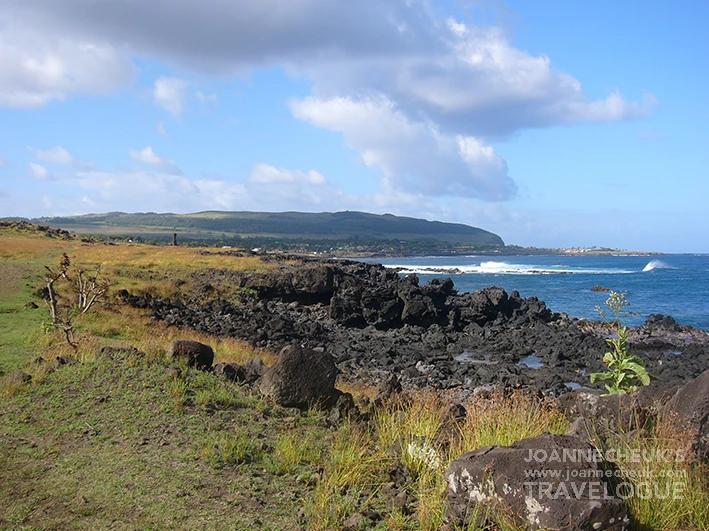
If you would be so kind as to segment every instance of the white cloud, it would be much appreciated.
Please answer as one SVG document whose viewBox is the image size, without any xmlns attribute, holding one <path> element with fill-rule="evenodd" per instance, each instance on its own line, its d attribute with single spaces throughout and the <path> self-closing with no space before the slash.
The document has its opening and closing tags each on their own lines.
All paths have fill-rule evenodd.
<svg viewBox="0 0 709 531">
<path fill-rule="evenodd" d="M 157 125 L 157 127 L 156 127 L 159 134 L 163 136 L 168 136 L 167 132 L 164 125 L 164 122 L 160 121 Z"/>
<path fill-rule="evenodd" d="M 3 10 L 2 31 L 0 31 L 0 106 L 28 108 L 41 106 L 55 100 L 63 100 L 72 94 L 104 94 L 123 86 L 134 78 L 135 69 L 129 58 L 109 42 L 84 38 L 41 27 L 42 17 L 23 14 L 21 9 Z"/>
<path fill-rule="evenodd" d="M 184 110 L 187 84 L 184 80 L 168 77 L 161 77 L 156 80 L 154 84 L 153 96 L 157 104 L 169 112 L 174 116 L 180 116 Z"/>
<path fill-rule="evenodd" d="M 29 147 L 30 150 L 38 160 L 51 164 L 72 166 L 78 161 L 64 148 L 60 146 L 56 146 L 47 150 L 41 150 Z"/>
<path fill-rule="evenodd" d="M 205 94 L 200 91 L 196 91 L 195 95 L 200 103 L 200 104 L 205 105 L 214 105 L 218 103 L 218 96 L 215 94 Z"/>
<path fill-rule="evenodd" d="M 148 57 L 203 73 L 227 76 L 262 67 L 285 67 L 315 81 L 315 97 L 355 97 L 375 93 L 385 94 L 411 119 L 426 118 L 448 133 L 488 138 L 504 136 L 527 127 L 542 127 L 586 121 L 612 121 L 638 117 L 654 105 L 651 93 L 640 103 L 628 102 L 617 92 L 597 101 L 584 94 L 581 83 L 570 75 L 554 71 L 550 58 L 514 48 L 500 28 L 472 26 L 464 21 L 441 18 L 426 0 L 362 0 L 344 3 L 327 0 L 244 0 L 208 2 L 208 7 L 196 0 L 171 0 L 169 25 L 164 22 L 164 1 L 113 0 L 97 3 L 80 0 L 0 0 L 0 6 L 11 5 L 10 33 L 3 31 L 2 43 L 26 57 L 7 62 L 49 77 L 46 82 L 34 81 L 34 85 L 46 85 L 50 100 L 82 87 L 62 87 L 61 80 L 76 80 L 73 70 L 65 65 L 82 64 L 87 72 L 80 79 L 98 81 L 111 78 L 106 86 L 114 88 L 131 56 Z M 170 77 L 157 79 L 154 89 L 155 101 L 176 116 L 184 112 L 186 81 Z M 215 95 L 197 92 L 199 102 L 209 102 Z M 23 42 L 20 36 L 26 33 L 43 42 Z M 40 97 L 35 104 L 48 101 Z"/>
<path fill-rule="evenodd" d="M 318 185 L 323 185 L 327 182 L 324 176 L 318 172 L 313 170 L 306 172 L 299 170 L 292 170 L 280 169 L 264 163 L 259 163 L 253 169 L 248 179 L 252 183 L 268 184 L 291 183 L 300 183 Z"/>
<path fill-rule="evenodd" d="M 432 21 L 440 45 L 429 49 L 419 49 L 402 57 L 381 56 L 371 61 L 338 61 L 300 65 L 295 69 L 315 79 L 315 92 L 318 97 L 381 93 L 397 103 L 399 110 L 414 120 L 423 118 L 434 123 L 444 132 L 487 138 L 503 138 L 521 129 L 571 124 L 579 122 L 609 122 L 641 117 L 657 103 L 651 94 L 644 96 L 642 104 L 626 101 L 617 91 L 600 100 L 593 100 L 583 92 L 581 83 L 571 75 L 555 72 L 548 56 L 535 56 L 511 46 L 499 28 L 477 28 L 453 21 L 437 25 Z"/>
<path fill-rule="evenodd" d="M 166 159 L 156 154 L 149 147 L 139 151 L 132 150 L 131 155 L 138 163 L 149 165 L 150 169 L 138 168 L 119 172 L 74 170 L 54 173 L 40 164 L 30 163 L 28 167 L 33 178 L 45 181 L 43 191 L 46 205 L 40 207 L 36 201 L 29 206 L 26 201 L 6 211 L 28 216 L 59 215 L 85 212 L 88 207 L 96 211 L 122 210 L 127 211 L 153 211 L 190 212 L 212 209 L 273 211 L 298 209 L 308 211 L 315 211 L 359 204 L 356 198 L 350 200 L 328 183 L 324 176 L 313 170 L 289 170 L 262 163 L 257 165 L 241 179 L 233 181 L 216 178 L 192 178 L 163 169 Z"/>
<path fill-rule="evenodd" d="M 161 200 L 160 195 L 173 201 L 175 197 L 187 197 L 198 192 L 198 189 L 192 181 L 185 177 L 168 173 L 145 171 L 137 171 L 116 173 L 108 172 L 79 172 L 74 176 L 65 180 L 87 192 L 98 192 L 98 199 L 107 200 L 114 198 L 118 201 L 128 198 L 132 200 L 143 197 L 143 204 L 159 204 Z M 130 210 L 135 211 L 135 206 Z"/>
<path fill-rule="evenodd" d="M 166 173 L 177 175 L 181 175 L 183 173 L 173 160 L 159 155 L 154 152 L 151 146 L 148 146 L 139 151 L 133 149 L 129 150 L 129 154 L 134 161 L 155 167 Z"/>
<path fill-rule="evenodd" d="M 89 169 L 93 168 L 93 163 L 78 159 L 71 154 L 68 150 L 60 146 L 56 146 L 46 150 L 37 149 L 27 145 L 27 148 L 37 160 L 48 164 L 66 166 L 83 169 Z"/>
<path fill-rule="evenodd" d="M 0 169 L 6 169 L 11 167 L 12 165 L 6 160 L 1 156 L 0 157 Z"/>
<path fill-rule="evenodd" d="M 651 93 L 640 102 L 627 101 L 618 90 L 596 100 L 584 92 L 581 81 L 554 68 L 551 58 L 515 48 L 500 28 L 474 26 L 462 20 L 444 19 L 429 0 L 363 0 L 337 3 L 330 0 L 245 0 L 201 2 L 196 0 L 116 1 L 88 2 L 84 0 L 0 0 L 0 12 L 8 13 L 0 36 L 0 106 L 37 106 L 75 94 L 108 92 L 124 86 L 134 75 L 133 57 L 146 58 L 201 74 L 231 76 L 259 68 L 280 67 L 313 83 L 312 96 L 290 103 L 293 115 L 320 128 L 341 132 L 347 145 L 358 151 L 363 163 L 382 172 L 382 182 L 377 199 L 421 203 L 421 196 L 455 196 L 502 202 L 515 196 L 516 187 L 503 160 L 490 144 L 527 128 L 541 128 L 585 122 L 608 122 L 640 118 L 658 103 Z M 168 76 L 155 79 L 152 94 L 155 103 L 176 117 L 184 114 L 189 87 L 186 80 Z M 181 174 L 175 163 L 150 151 L 130 152 L 135 160 L 168 174 Z M 317 184 L 302 182 L 302 175 L 255 170 L 255 179 L 281 179 L 282 189 Z M 217 104 L 216 94 L 193 93 L 200 104 Z M 316 200 L 309 187 L 302 200 Z M 252 179 L 250 186 L 270 184 Z M 169 25 L 165 21 L 165 10 L 169 8 Z"/>
<path fill-rule="evenodd" d="M 47 168 L 39 164 L 33 163 L 29 163 L 29 167 L 32 175 L 37 179 L 43 180 L 47 178 L 49 174 Z"/>
<path fill-rule="evenodd" d="M 473 138 L 442 134 L 433 123 L 412 121 L 395 107 L 393 102 L 383 97 L 358 100 L 343 98 L 293 100 L 290 104 L 294 115 L 316 126 L 342 132 L 348 146 L 360 152 L 362 161 L 368 166 L 381 169 L 386 182 L 394 189 L 435 196 L 458 195 L 496 201 L 508 199 L 516 194 L 516 186 L 507 174 L 507 165 L 490 147 Z"/>
</svg>

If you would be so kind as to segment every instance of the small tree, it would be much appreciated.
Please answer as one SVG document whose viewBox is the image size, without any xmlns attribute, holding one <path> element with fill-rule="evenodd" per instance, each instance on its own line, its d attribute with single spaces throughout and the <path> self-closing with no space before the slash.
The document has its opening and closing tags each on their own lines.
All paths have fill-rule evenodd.
<svg viewBox="0 0 709 531">
<path fill-rule="evenodd" d="M 621 321 L 622 312 L 630 303 L 625 299 L 625 294 L 611 291 L 605 303 L 613 312 L 615 318 L 613 324 L 618 337 L 605 340 L 612 349 L 603 355 L 603 362 L 609 370 L 590 374 L 590 382 L 607 381 L 605 385 L 607 392 L 605 396 L 611 395 L 630 394 L 638 389 L 638 384 L 649 385 L 651 377 L 647 371 L 644 362 L 640 357 L 630 354 L 630 349 L 628 341 L 628 327 L 624 326 Z M 603 309 L 597 305 L 596 310 L 605 321 L 610 324 Z"/>
<path fill-rule="evenodd" d="M 44 277 L 47 292 L 46 297 L 51 319 L 50 326 L 62 331 L 67 341 L 74 349 L 78 349 L 78 343 L 75 338 L 73 320 L 75 316 L 85 313 L 97 302 L 101 301 L 108 292 L 111 283 L 101 276 L 101 270 L 99 265 L 93 274 L 80 267 L 74 267 L 75 272 L 74 277 L 70 276 L 71 262 L 67 254 L 63 254 L 57 269 L 45 266 L 47 271 Z M 57 283 L 61 280 L 65 281 L 74 293 L 74 302 L 61 303 L 61 296 L 56 289 Z"/>
</svg>

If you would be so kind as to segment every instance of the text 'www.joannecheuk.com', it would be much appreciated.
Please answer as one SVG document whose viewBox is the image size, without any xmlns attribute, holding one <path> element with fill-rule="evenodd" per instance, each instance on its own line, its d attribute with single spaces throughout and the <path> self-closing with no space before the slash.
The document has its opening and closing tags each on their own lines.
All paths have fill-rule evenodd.
<svg viewBox="0 0 709 531">
<path fill-rule="evenodd" d="M 660 467 L 620 468 L 616 467 L 616 463 L 682 463 L 687 459 L 687 452 L 672 450 L 609 450 L 602 452 L 595 449 L 570 449 L 556 450 L 536 449 L 530 451 L 523 461 L 537 466 L 526 470 L 524 487 L 528 495 L 541 499 L 585 499 L 598 500 L 618 498 L 663 499 L 683 499 L 688 475 L 687 470 Z M 589 463 L 604 464 L 604 467 L 592 468 L 567 467 L 561 464 L 578 464 Z"/>
</svg>

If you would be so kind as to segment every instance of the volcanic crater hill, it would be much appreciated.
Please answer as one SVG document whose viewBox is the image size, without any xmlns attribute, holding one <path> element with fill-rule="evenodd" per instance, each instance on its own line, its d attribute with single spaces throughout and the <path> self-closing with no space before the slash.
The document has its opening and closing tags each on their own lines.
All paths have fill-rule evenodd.
<svg viewBox="0 0 709 531">
<path fill-rule="evenodd" d="M 404 277 L 378 264 L 349 261 L 324 261 L 279 257 L 280 264 L 266 272 L 235 272 L 216 270 L 194 276 L 191 292 L 178 299 L 154 298 L 144 294 L 118 293 L 132 306 L 151 309 L 154 316 L 172 325 L 189 327 L 210 334 L 245 339 L 255 346 L 276 350 L 290 344 L 324 349 L 333 355 L 344 379 L 376 384 L 391 373 L 399 375 L 405 386 L 458 389 L 464 397 L 482 386 L 496 385 L 509 388 L 528 388 L 556 396 L 576 385 L 589 386 L 588 373 L 603 370 L 602 357 L 606 349 L 607 328 L 552 312 L 540 299 L 507 293 L 502 287 L 491 287 L 472 293 L 458 293 L 451 279 L 434 279 L 422 286 L 415 274 Z M 632 331 L 633 351 L 645 359 L 649 370 L 658 380 L 657 388 L 668 388 L 698 375 L 709 366 L 709 336 L 702 331 L 678 325 L 673 319 L 654 315 L 643 326 Z M 240 289 L 240 302 L 229 301 L 218 295 L 222 286 Z"/>
<path fill-rule="evenodd" d="M 386 214 L 381 215 L 355 211 L 311 213 L 299 212 L 242 212 L 207 211 L 190 214 L 114 212 L 65 217 L 38 218 L 31 221 L 84 234 L 143 237 L 149 239 L 162 240 L 171 239 L 174 231 L 184 241 L 229 241 L 259 243 L 285 249 L 299 242 L 312 247 L 330 249 L 330 245 L 361 247 L 373 252 L 384 247 L 413 250 L 436 249 L 441 251 L 499 249 L 504 248 L 504 241 L 498 235 L 480 228 L 458 223 L 436 221 Z"/>
</svg>

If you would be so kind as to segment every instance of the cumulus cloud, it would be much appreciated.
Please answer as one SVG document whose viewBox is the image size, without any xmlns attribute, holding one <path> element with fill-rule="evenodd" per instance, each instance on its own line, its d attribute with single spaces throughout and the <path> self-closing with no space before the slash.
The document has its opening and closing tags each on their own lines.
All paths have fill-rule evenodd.
<svg viewBox="0 0 709 531">
<path fill-rule="evenodd" d="M 134 78 L 136 70 L 129 57 L 111 43 L 104 40 L 97 40 L 55 31 L 51 28 L 41 27 L 42 17 L 36 18 L 22 11 L 2 9 L 3 15 L 0 37 L 0 106 L 28 108 L 41 106 L 55 100 L 63 100 L 72 94 L 104 94 L 123 86 Z M 0 9 L 9 2 L 1 1 Z"/>
<path fill-rule="evenodd" d="M 451 133 L 498 139 L 506 137 L 521 129 L 573 124 L 579 122 L 609 122 L 641 117 L 655 105 L 652 95 L 646 95 L 641 103 L 626 101 L 619 92 L 613 92 L 603 99 L 593 100 L 583 92 L 581 83 L 570 75 L 554 71 L 549 57 L 535 56 L 511 46 L 502 31 L 497 28 L 476 28 L 452 21 L 438 26 L 438 35 L 441 45 L 430 50 L 420 50 L 397 58 L 381 57 L 373 61 L 340 61 L 329 64 L 304 65 L 301 70 L 315 80 L 315 93 L 322 98 L 335 95 L 383 93 L 398 104 L 400 109 L 412 119 L 424 118 L 436 123 L 442 130 Z"/>
<path fill-rule="evenodd" d="M 316 126 L 342 132 L 347 145 L 360 152 L 362 161 L 368 166 L 381 169 L 387 184 L 397 189 L 435 196 L 460 195 L 496 201 L 512 198 L 517 188 L 507 173 L 506 163 L 491 148 L 475 138 L 443 134 L 433 123 L 413 121 L 397 109 L 393 102 L 383 97 L 358 100 L 343 98 L 293 100 L 290 104 L 295 117 L 308 121 Z"/>
<path fill-rule="evenodd" d="M 154 84 L 153 95 L 156 103 L 174 116 L 180 116 L 184 109 L 185 104 L 187 83 L 183 80 L 169 77 L 161 77 L 156 80 Z"/>
<path fill-rule="evenodd" d="M 156 57 L 198 71 L 230 75 L 255 65 L 274 65 L 292 61 L 309 62 L 319 58 L 370 57 L 383 54 L 396 55 L 408 50 L 436 46 L 436 38 L 424 0 L 360 0 L 356 2 L 333 2 L 329 0 L 264 0 L 257 2 L 246 0 L 225 1 L 221 0 L 154 0 L 147 2 L 135 2 L 131 0 L 105 0 L 99 3 L 79 0 L 1 0 L 0 5 L 9 5 L 25 20 L 68 34 L 96 41 L 124 43 L 134 53 Z"/>
<path fill-rule="evenodd" d="M 54 165 L 60 165 L 87 169 L 93 167 L 92 163 L 78 159 L 71 154 L 68 150 L 60 146 L 56 146 L 46 150 L 36 149 L 28 145 L 28 149 L 33 155 L 39 161 Z"/>
<path fill-rule="evenodd" d="M 581 81 L 554 68 L 551 58 L 515 48 L 501 28 L 475 26 L 461 20 L 443 18 L 429 0 L 360 0 L 356 2 L 334 2 L 330 0 L 206 0 L 99 1 L 71 0 L 0 0 L 0 9 L 12 14 L 0 35 L 0 105 L 35 106 L 76 93 L 112 90 L 127 82 L 133 70 L 131 57 L 146 57 L 201 74 L 231 76 L 259 68 L 279 67 L 313 82 L 312 96 L 290 103 L 294 116 L 321 128 L 340 132 L 366 165 L 382 171 L 381 191 L 402 197 L 413 194 L 452 195 L 498 201 L 514 198 L 516 188 L 505 163 L 490 145 L 521 130 L 587 122 L 609 122 L 640 118 L 658 102 L 648 93 L 641 102 L 628 101 L 618 90 L 595 100 L 584 92 Z M 156 103 L 174 116 L 183 115 L 188 95 L 186 80 L 163 76 L 155 81 L 152 95 Z M 215 103 L 214 95 L 198 92 L 194 95 L 200 103 Z M 173 174 L 176 170 L 162 163 L 161 170 Z"/>
<path fill-rule="evenodd" d="M 252 183 L 268 184 L 299 183 L 319 185 L 323 185 L 327 182 L 324 176 L 318 172 L 313 170 L 306 172 L 299 170 L 292 170 L 280 169 L 264 163 L 259 163 L 253 169 L 248 179 Z"/>
<path fill-rule="evenodd" d="M 176 175 L 181 175 L 182 171 L 173 160 L 159 155 L 154 152 L 151 146 L 148 146 L 141 150 L 130 149 L 129 152 L 130 156 L 134 161 L 154 167 L 166 173 Z"/>
<path fill-rule="evenodd" d="M 610 121 L 635 117 L 647 110 L 650 101 L 639 104 L 626 101 L 618 92 L 596 101 L 584 94 L 580 82 L 570 75 L 554 71 L 549 57 L 539 56 L 514 48 L 500 28 L 472 26 L 458 20 L 441 18 L 425 0 L 366 0 L 344 3 L 327 0 L 288 0 L 236 1 L 156 0 L 149 2 L 118 0 L 87 2 L 83 0 L 0 0 L 0 5 L 12 6 L 14 24 L 31 33 L 57 36 L 87 53 L 103 54 L 127 60 L 128 53 L 156 58 L 199 72 L 229 76 L 256 67 L 283 66 L 312 78 L 317 97 L 348 96 L 374 92 L 387 94 L 411 117 L 422 115 L 454 133 L 479 136 L 506 135 L 525 127 L 541 127 L 585 121 Z M 185 81 L 166 77 L 155 81 L 155 99 L 172 114 L 180 115 L 184 106 Z M 42 55 L 36 46 L 17 46 L 28 54 L 26 64 L 38 64 Z M 101 78 L 121 69 L 116 61 L 105 61 Z M 74 54 L 55 49 L 58 64 Z M 165 12 L 169 9 L 170 24 L 165 23 Z"/>
<path fill-rule="evenodd" d="M 42 150 L 31 148 L 30 149 L 38 160 L 52 164 L 67 165 L 72 165 L 75 161 L 74 157 L 64 148 L 60 146 L 56 146 L 47 150 Z"/>
<path fill-rule="evenodd" d="M 34 178 L 42 180 L 46 179 L 49 175 L 48 169 L 40 164 L 33 163 L 29 163 L 30 172 Z"/>
<path fill-rule="evenodd" d="M 35 200 L 29 208 L 26 202 L 22 202 L 5 211 L 10 215 L 16 214 L 36 216 L 81 213 L 89 205 L 96 210 L 157 211 L 188 212 L 211 209 L 276 211 L 297 208 L 308 211 L 321 210 L 346 204 L 346 197 L 328 183 L 324 176 L 313 170 L 288 170 L 261 163 L 255 166 L 248 174 L 237 180 L 195 178 L 168 172 L 158 167 L 164 159 L 146 148 L 132 153 L 139 162 L 150 165 L 149 169 L 139 168 L 117 172 L 76 170 L 53 173 L 40 164 L 30 163 L 29 170 L 34 179 L 45 181 L 45 203 L 41 207 Z"/>
</svg>

